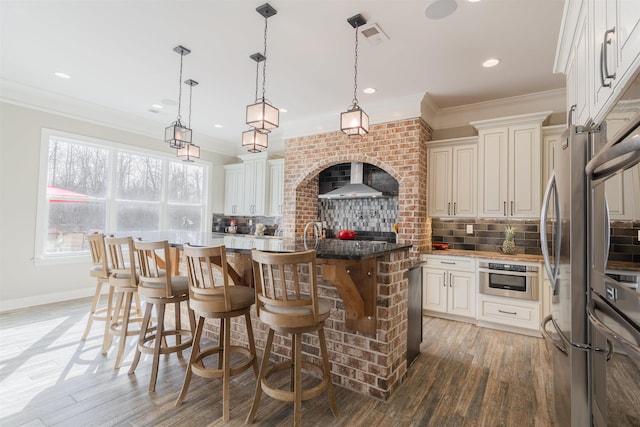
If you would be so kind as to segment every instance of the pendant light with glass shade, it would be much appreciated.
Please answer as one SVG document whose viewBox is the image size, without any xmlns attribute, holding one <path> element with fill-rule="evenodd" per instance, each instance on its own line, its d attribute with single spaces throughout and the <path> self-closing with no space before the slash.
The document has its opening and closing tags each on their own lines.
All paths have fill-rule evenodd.
<svg viewBox="0 0 640 427">
<path fill-rule="evenodd" d="M 262 80 L 262 98 L 257 98 L 255 103 L 247 106 L 246 111 L 246 123 L 261 133 L 268 133 L 273 129 L 279 127 L 279 109 L 271 105 L 267 100 L 265 95 L 266 77 L 267 49 L 268 18 L 278 13 L 270 4 L 266 3 L 255 10 L 264 17 L 265 21 L 264 30 L 264 51 L 262 54 L 263 60 L 256 62 L 262 62 L 262 69 L 263 73 Z"/>
<path fill-rule="evenodd" d="M 362 110 L 358 104 L 357 93 L 357 79 L 358 43 L 358 28 L 367 23 L 360 13 L 354 16 L 348 19 L 348 23 L 355 29 L 355 37 L 354 90 L 354 96 L 351 105 L 346 112 L 341 113 L 340 124 L 340 130 L 349 136 L 365 136 L 369 131 L 369 116 Z"/>
<path fill-rule="evenodd" d="M 178 148 L 177 152 L 177 156 L 186 162 L 193 162 L 193 158 L 200 158 L 200 147 L 192 143 L 186 143 L 182 148 Z M 192 91 L 193 87 L 199 84 L 196 80 L 189 79 L 184 82 L 190 86 L 189 95 L 189 110 L 188 127 L 191 128 L 192 95 Z"/>
<path fill-rule="evenodd" d="M 190 144 L 192 139 L 192 132 L 190 128 L 184 126 L 181 120 L 181 103 L 182 81 L 183 57 L 191 52 L 190 50 L 180 45 L 173 49 L 176 53 L 180 54 L 179 92 L 178 103 L 178 113 L 176 121 L 169 126 L 165 128 L 165 142 L 169 143 L 170 147 L 178 149 L 183 148 L 186 144 Z"/>
<path fill-rule="evenodd" d="M 255 128 L 242 132 L 242 146 L 252 153 L 257 153 L 268 148 L 268 132 L 264 132 Z M 260 53 L 256 53 L 250 56 L 256 63 L 256 74 L 255 97 L 257 101 L 258 99 L 259 64 L 267 58 Z"/>
</svg>

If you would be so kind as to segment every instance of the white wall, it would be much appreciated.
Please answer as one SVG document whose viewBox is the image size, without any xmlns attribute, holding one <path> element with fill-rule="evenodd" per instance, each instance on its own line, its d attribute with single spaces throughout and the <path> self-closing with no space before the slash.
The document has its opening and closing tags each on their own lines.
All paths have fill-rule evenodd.
<svg viewBox="0 0 640 427">
<path fill-rule="evenodd" d="M 95 280 L 88 277 L 88 259 L 74 263 L 43 265 L 35 265 L 34 254 L 37 199 L 38 195 L 39 157 L 41 141 L 41 128 L 47 128 L 167 152 L 173 152 L 162 141 L 163 129 L 159 128 L 157 139 L 7 103 L 0 102 L 0 311 L 30 306 L 91 295 L 95 288 Z M 207 230 L 210 226 L 211 212 L 222 212 L 224 207 L 224 173 L 223 164 L 237 162 L 237 158 L 228 157 L 202 150 L 201 160 L 211 163 L 209 210 L 206 217 Z"/>
</svg>

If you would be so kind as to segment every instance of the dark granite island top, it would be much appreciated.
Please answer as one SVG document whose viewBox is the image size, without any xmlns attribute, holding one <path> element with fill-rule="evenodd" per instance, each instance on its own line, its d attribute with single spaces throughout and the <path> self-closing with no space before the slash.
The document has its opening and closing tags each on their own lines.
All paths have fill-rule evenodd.
<svg viewBox="0 0 640 427">
<path fill-rule="evenodd" d="M 252 248 L 273 252 L 296 252 L 311 249 L 315 249 L 317 253 L 317 258 L 326 259 L 333 259 L 356 260 L 371 258 L 375 258 L 390 252 L 410 249 L 410 245 L 397 244 L 378 241 L 370 241 L 327 239 L 319 239 L 316 244 L 313 239 L 307 240 L 306 245 L 303 239 L 286 239 L 270 236 L 260 236 L 189 231 L 137 231 L 135 232 L 125 233 L 135 238 L 139 237 L 144 240 L 153 241 L 168 240 L 170 245 L 176 247 L 181 247 L 185 242 L 195 246 L 219 246 L 224 244 L 229 252 L 250 253 Z"/>
</svg>

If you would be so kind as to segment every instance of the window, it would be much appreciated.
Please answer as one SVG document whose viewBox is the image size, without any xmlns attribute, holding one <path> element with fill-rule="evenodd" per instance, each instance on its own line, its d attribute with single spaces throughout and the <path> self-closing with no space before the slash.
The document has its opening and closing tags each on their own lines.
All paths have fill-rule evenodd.
<svg viewBox="0 0 640 427">
<path fill-rule="evenodd" d="M 47 166 L 41 169 L 41 196 L 39 202 L 38 216 L 39 222 L 36 247 L 36 258 L 58 257 L 84 253 L 88 251 L 85 239 L 86 233 L 99 232 L 105 233 L 150 230 L 191 230 L 204 231 L 205 225 L 208 166 L 203 163 L 186 163 L 163 154 L 131 149 L 114 143 L 43 129 L 42 148 L 42 164 Z"/>
</svg>

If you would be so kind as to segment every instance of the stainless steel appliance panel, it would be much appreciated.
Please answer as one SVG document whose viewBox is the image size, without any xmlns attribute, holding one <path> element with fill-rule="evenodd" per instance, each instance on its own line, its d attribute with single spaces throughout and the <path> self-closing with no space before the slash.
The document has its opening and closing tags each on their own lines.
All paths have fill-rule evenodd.
<svg viewBox="0 0 640 427">
<path fill-rule="evenodd" d="M 544 198 L 540 230 L 545 267 L 553 292 L 551 314 L 542 324 L 543 334 L 553 350 L 554 391 L 556 416 L 560 426 L 590 426 L 590 405 L 588 381 L 588 351 L 589 347 L 586 312 L 588 283 L 587 248 L 587 218 L 588 196 L 587 180 L 584 171 L 588 159 L 589 133 L 572 125 L 568 130 L 568 136 L 558 153 L 557 161 Z"/>
</svg>

